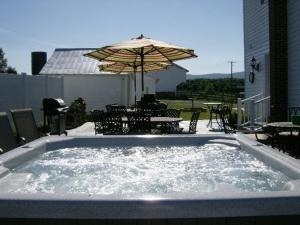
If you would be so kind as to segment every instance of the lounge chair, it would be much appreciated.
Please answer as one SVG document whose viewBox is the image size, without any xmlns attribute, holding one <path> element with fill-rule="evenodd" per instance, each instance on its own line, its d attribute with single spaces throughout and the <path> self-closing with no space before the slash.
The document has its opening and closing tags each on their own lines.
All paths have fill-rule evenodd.
<svg viewBox="0 0 300 225">
<path fill-rule="evenodd" d="M 11 110 L 12 117 L 15 125 L 18 140 L 20 137 L 24 138 L 27 143 L 39 138 L 41 136 L 36 124 L 33 113 L 31 108 L 26 108 L 28 109 L 19 109 Z"/>
<path fill-rule="evenodd" d="M 15 148 L 19 145 L 13 132 L 9 121 L 8 116 L 6 112 L 0 112 L 0 154 L 8 151 Z"/>
</svg>

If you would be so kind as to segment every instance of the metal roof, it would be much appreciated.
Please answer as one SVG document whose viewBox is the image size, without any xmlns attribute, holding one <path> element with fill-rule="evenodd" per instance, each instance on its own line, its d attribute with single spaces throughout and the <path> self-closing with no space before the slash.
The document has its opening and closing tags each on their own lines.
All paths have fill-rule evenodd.
<svg viewBox="0 0 300 225">
<path fill-rule="evenodd" d="M 96 48 L 57 48 L 54 52 L 45 65 L 39 74 L 54 74 L 52 75 L 58 74 L 62 75 L 63 74 L 108 74 L 108 72 L 100 72 L 98 66 L 102 63 L 92 58 L 82 56 L 85 54 L 96 50 Z M 173 64 L 176 66 L 187 71 L 185 68 L 183 68 L 176 64 Z"/>
<path fill-rule="evenodd" d="M 54 52 L 45 65 L 39 74 L 100 74 L 98 67 L 100 62 L 89 58 L 82 55 L 95 50 L 97 48 L 57 48 Z"/>
</svg>

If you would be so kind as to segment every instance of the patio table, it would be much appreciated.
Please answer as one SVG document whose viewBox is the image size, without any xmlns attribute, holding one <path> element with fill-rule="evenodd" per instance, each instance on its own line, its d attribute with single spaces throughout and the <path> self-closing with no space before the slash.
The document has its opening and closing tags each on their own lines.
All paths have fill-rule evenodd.
<svg viewBox="0 0 300 225">
<path fill-rule="evenodd" d="M 274 123 L 269 123 L 263 126 L 263 131 L 270 139 L 270 143 L 273 148 L 276 144 L 282 148 L 282 146 L 287 146 L 288 144 L 292 144 L 294 139 L 293 132 L 293 131 L 297 131 L 298 133 L 298 138 L 300 138 L 300 125 L 293 124 L 292 122 L 272 122 Z M 282 133 L 283 132 L 289 132 L 289 135 L 287 136 Z M 288 138 L 283 138 L 286 136 Z"/>
<path fill-rule="evenodd" d="M 183 120 L 182 118 L 166 117 L 150 117 L 150 122 L 154 124 L 159 124 L 178 123 L 182 121 Z M 126 117 L 122 117 L 122 122 L 126 123 L 128 122 L 128 118 Z"/>
<path fill-rule="evenodd" d="M 166 117 L 150 117 L 150 121 L 151 125 L 149 125 L 153 128 L 156 128 L 160 126 L 165 128 L 168 127 L 174 126 L 175 127 L 179 127 L 179 121 L 180 123 L 183 119 L 182 118 Z M 126 117 L 122 117 L 122 122 L 125 126 L 126 127 L 128 122 L 128 118 Z"/>
<path fill-rule="evenodd" d="M 217 111 L 220 107 L 221 106 L 224 104 L 220 102 L 206 102 L 208 103 L 203 103 L 203 105 L 206 105 L 209 111 L 209 121 L 207 125 L 207 127 L 212 127 L 213 113 L 215 116 L 215 118 L 217 123 L 219 127 L 221 127 L 221 123 L 218 120 L 218 115 Z"/>
<path fill-rule="evenodd" d="M 269 123 L 264 126 L 266 128 L 272 128 L 273 132 L 273 137 L 277 135 L 279 135 L 280 132 L 289 131 L 291 136 L 293 132 L 294 131 L 298 131 L 298 137 L 300 134 L 299 129 L 300 131 L 300 125 L 293 124 L 292 122 L 272 122 L 274 123 Z"/>
</svg>

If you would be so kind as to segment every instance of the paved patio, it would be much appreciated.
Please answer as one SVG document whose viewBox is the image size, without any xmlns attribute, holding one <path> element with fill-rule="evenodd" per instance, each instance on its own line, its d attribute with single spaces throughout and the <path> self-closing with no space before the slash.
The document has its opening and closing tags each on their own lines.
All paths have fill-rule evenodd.
<svg viewBox="0 0 300 225">
<path fill-rule="evenodd" d="M 71 130 L 68 130 L 68 136 L 95 136 L 94 129 L 94 123 L 92 122 L 87 122 L 81 126 Z M 221 131 L 218 127 L 218 124 L 215 122 L 213 122 L 212 127 L 207 127 L 208 121 L 208 120 L 199 120 L 197 126 L 197 134 L 217 134 L 224 133 L 222 129 Z M 185 130 L 188 130 L 189 125 L 190 121 L 184 121 L 180 122 L 180 127 L 184 127 Z M 100 135 L 102 134 L 97 134 Z"/>
</svg>

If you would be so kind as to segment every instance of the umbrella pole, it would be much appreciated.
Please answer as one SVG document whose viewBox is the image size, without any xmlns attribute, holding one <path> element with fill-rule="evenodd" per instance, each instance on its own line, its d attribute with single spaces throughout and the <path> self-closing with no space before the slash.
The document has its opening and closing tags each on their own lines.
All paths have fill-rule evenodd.
<svg viewBox="0 0 300 225">
<path fill-rule="evenodd" d="M 136 111 L 136 101 L 137 97 L 136 92 L 136 66 L 134 66 L 134 84 L 135 98 L 134 102 L 135 108 Z"/>
<path fill-rule="evenodd" d="M 142 81 L 142 96 L 144 96 L 144 49 L 142 46 L 141 51 L 141 67 Z"/>
</svg>

